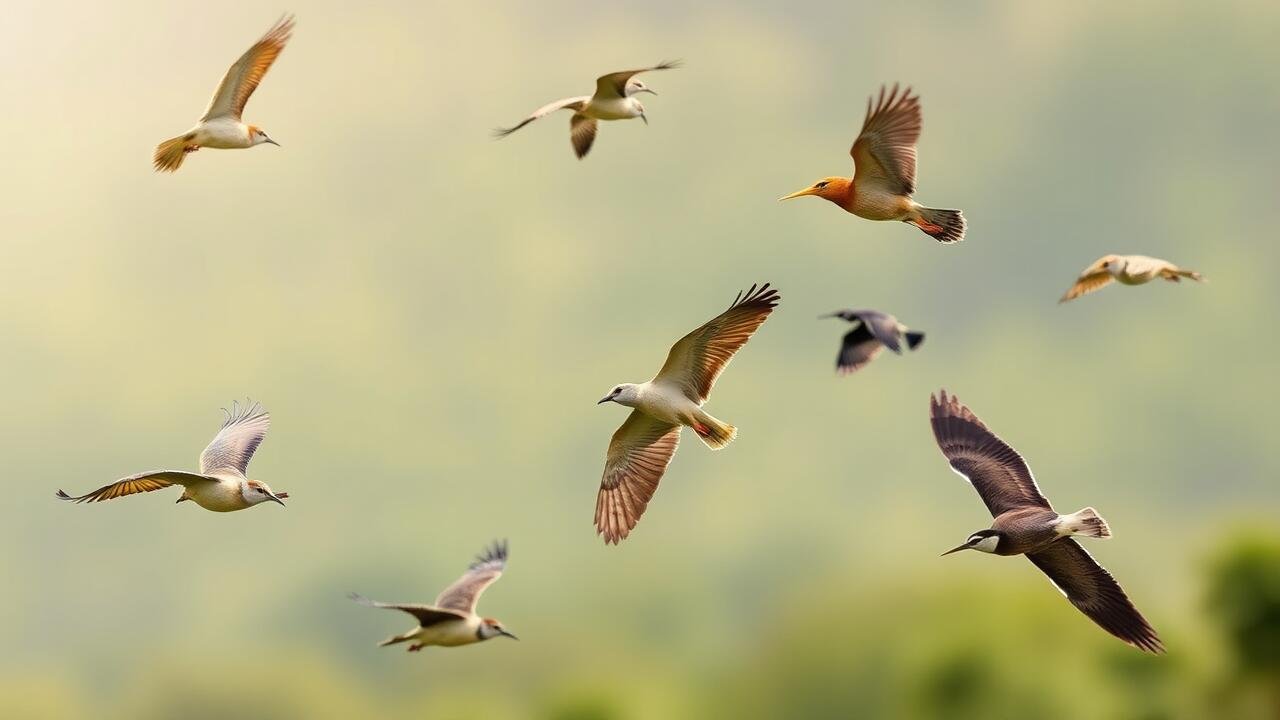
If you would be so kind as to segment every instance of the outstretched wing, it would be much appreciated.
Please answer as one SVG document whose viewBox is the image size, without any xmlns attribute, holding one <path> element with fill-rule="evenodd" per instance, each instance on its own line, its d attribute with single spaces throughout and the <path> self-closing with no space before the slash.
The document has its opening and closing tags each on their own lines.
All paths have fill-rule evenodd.
<svg viewBox="0 0 1280 720">
<path fill-rule="evenodd" d="M 576 112 L 571 118 L 571 142 L 577 158 L 581 159 L 588 153 L 592 146 L 597 132 L 597 120 Z"/>
<path fill-rule="evenodd" d="M 1108 571 L 1100 565 L 1075 540 L 1064 538 L 1053 543 L 1043 550 L 1027 555 L 1028 559 L 1039 568 L 1070 601 L 1077 608 L 1102 628 L 1127 643 L 1148 652 L 1161 653 L 1164 649 L 1155 631 L 1140 613 Z"/>
<path fill-rule="evenodd" d="M 727 310 L 685 336 L 672 347 L 666 361 L 654 380 L 676 385 L 681 388 L 685 395 L 696 402 L 705 402 L 717 378 L 734 355 L 761 325 L 781 299 L 779 294 L 766 283 L 758 288 L 754 284 L 745 294 L 741 293 Z"/>
<path fill-rule="evenodd" d="M 868 364 L 884 350 L 884 344 L 873 336 L 865 322 L 860 321 L 855 324 L 854 328 L 843 336 L 841 347 L 838 354 L 836 366 L 839 374 L 844 375 L 851 374 Z"/>
<path fill-rule="evenodd" d="M 1065 302 L 1095 291 L 1111 283 L 1114 278 L 1103 266 L 1110 260 L 1114 260 L 1117 256 L 1109 255 L 1100 258 L 1081 272 L 1075 284 L 1060 298 L 1059 303 Z"/>
<path fill-rule="evenodd" d="M 666 61 L 650 67 L 611 73 L 598 77 L 594 99 L 618 99 L 626 96 L 626 86 L 633 76 L 644 72 L 679 68 L 682 62 L 678 61 Z"/>
<path fill-rule="evenodd" d="M 202 483 L 211 483 L 217 480 L 201 475 L 179 471 L 157 470 L 138 474 L 124 478 L 81 496 L 70 496 L 62 490 L 55 492 L 58 498 L 78 503 L 99 502 L 133 494 L 148 492 L 176 485 L 190 486 Z"/>
<path fill-rule="evenodd" d="M 596 505 L 595 522 L 598 534 L 602 535 L 606 543 L 616 544 L 627 537 L 644 512 L 678 446 L 681 426 L 657 420 L 635 409 L 614 434 L 610 443 Z"/>
<path fill-rule="evenodd" d="M 270 415 L 258 403 L 246 403 L 245 407 L 234 403 L 217 435 L 203 451 L 200 457 L 200 466 L 202 474 L 227 473 L 243 476 L 254 453 L 264 438 L 270 424 Z"/>
<path fill-rule="evenodd" d="M 228 69 L 201 119 L 202 123 L 216 117 L 229 116 L 239 120 L 247 101 L 289 40 L 294 26 L 294 17 L 284 15 L 266 34 L 249 49 Z"/>
<path fill-rule="evenodd" d="M 414 616 L 421 627 L 426 627 L 449 620 L 465 619 L 465 615 L 454 610 L 418 604 L 403 604 L 387 603 L 371 600 L 353 592 L 348 595 L 350 599 L 360 604 L 371 607 L 403 611 Z"/>
<path fill-rule="evenodd" d="M 931 422 L 937 444 L 955 472 L 969 480 L 994 517 L 1012 509 L 1034 506 L 1051 509 L 1049 502 L 1042 495 L 1027 464 L 1019 454 L 994 434 L 966 407 L 943 390 L 938 398 L 930 396 Z"/>
<path fill-rule="evenodd" d="M 889 92 L 882 86 L 877 100 L 869 99 L 863 127 L 851 148 L 850 153 L 855 163 L 854 186 L 858 189 L 875 187 L 896 195 L 910 195 L 914 193 L 917 158 L 916 146 L 922 127 L 922 115 L 918 97 L 912 95 L 910 87 L 900 94 L 896 83 Z"/>
<path fill-rule="evenodd" d="M 468 614 L 474 613 L 479 598 L 486 588 L 501 577 L 508 555 L 507 541 L 496 542 L 475 560 L 464 574 L 437 597 L 435 605 L 443 609 L 457 611 Z"/>
<path fill-rule="evenodd" d="M 494 137 L 499 138 L 505 137 L 524 127 L 524 126 L 553 112 L 563 109 L 581 110 L 590 98 L 589 96 L 581 96 L 561 99 L 540 107 L 516 125 L 508 128 L 498 128 L 493 131 Z"/>
</svg>

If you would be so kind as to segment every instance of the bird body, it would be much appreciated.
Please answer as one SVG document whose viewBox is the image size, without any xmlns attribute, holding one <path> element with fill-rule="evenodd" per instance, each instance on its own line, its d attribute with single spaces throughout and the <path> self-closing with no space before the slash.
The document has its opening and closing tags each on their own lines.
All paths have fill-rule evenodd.
<svg viewBox="0 0 1280 720">
<path fill-rule="evenodd" d="M 922 116 L 918 97 L 912 95 L 910 88 L 900 94 L 896 84 L 888 94 L 882 86 L 878 99 L 869 100 L 863 127 L 850 150 L 855 166 L 854 178 L 826 177 L 809 187 L 780 198 L 785 200 L 806 196 L 820 197 L 861 218 L 877 221 L 899 221 L 911 224 L 943 243 L 963 241 L 966 223 L 961 211 L 926 207 L 913 200 L 917 162 L 916 146 L 922 127 Z"/>
<path fill-rule="evenodd" d="M 229 68 L 200 120 L 184 134 L 162 142 L 157 146 L 153 159 L 156 171 L 172 172 L 181 167 L 186 155 L 203 147 L 219 149 L 243 149 L 262 144 L 279 145 L 256 126 L 243 123 L 241 117 L 247 101 L 289 40 L 293 26 L 293 17 L 283 17 Z"/>
<path fill-rule="evenodd" d="M 559 110 L 567 109 L 575 111 L 570 120 L 570 139 L 576 156 L 581 159 L 591 150 L 598 128 L 598 121 L 610 121 L 640 118 L 647 124 L 644 106 L 635 96 L 641 93 L 658 94 L 633 76 L 644 72 L 676 68 L 681 64 L 676 61 L 662 63 L 651 67 L 611 73 L 597 78 L 595 91 L 592 95 L 566 98 L 552 102 L 536 110 L 519 123 L 509 128 L 499 128 L 494 131 L 495 137 L 506 137 L 533 121 Z"/>
<path fill-rule="evenodd" d="M 1157 633 L 1138 611 L 1112 576 L 1085 551 L 1073 537 L 1110 538 L 1110 526 L 1090 507 L 1065 515 L 1056 512 L 1041 492 L 1025 460 L 992 432 L 967 408 L 943 390 L 939 397 L 930 397 L 931 425 L 938 445 L 954 471 L 970 482 L 994 517 L 990 527 L 971 533 L 966 542 L 944 554 L 972 550 L 999 555 L 1024 555 L 1041 570 L 1074 606 L 1105 630 L 1132 646 L 1155 654 L 1164 650 Z"/>
<path fill-rule="evenodd" d="M 865 309 L 861 310 L 840 310 L 820 317 L 837 317 L 853 324 L 853 328 L 843 336 L 836 362 L 837 371 L 842 375 L 853 373 L 868 364 L 887 347 L 896 354 L 902 354 L 903 343 L 910 350 L 915 350 L 924 340 L 924 333 L 910 330 L 893 316 L 879 311 Z"/>
<path fill-rule="evenodd" d="M 710 449 L 721 449 L 734 440 L 738 429 L 713 417 L 702 409 L 718 376 L 732 358 L 770 314 L 781 297 L 767 284 L 740 294 L 727 310 L 682 338 L 671 349 L 663 366 L 654 378 L 641 384 L 626 383 L 618 385 L 598 403 L 614 402 L 634 409 L 612 437 L 606 456 L 605 467 L 597 499 L 595 524 L 606 543 L 614 544 L 627 537 L 643 513 L 678 446 L 681 427 L 690 427 Z"/>
<path fill-rule="evenodd" d="M 269 501 L 283 505 L 288 493 L 275 493 L 263 482 L 250 479 L 245 475 L 249 461 L 264 438 L 270 424 L 270 415 L 257 404 L 246 404 L 243 408 L 234 403 L 219 432 L 200 455 L 200 473 L 168 470 L 155 470 L 127 477 L 81 496 L 73 497 L 60 490 L 55 494 L 61 499 L 78 503 L 103 501 L 127 495 L 157 490 L 176 485 L 183 486 L 183 492 L 176 502 L 191 501 L 205 509 L 217 512 L 228 512 L 241 510 Z"/>
<path fill-rule="evenodd" d="M 472 644 L 500 636 L 518 639 L 496 620 L 478 615 L 475 611 L 480 596 L 488 586 L 501 577 L 509 553 L 505 540 L 490 547 L 470 565 L 467 572 L 440 594 L 432 605 L 384 603 L 370 600 L 355 593 L 348 595 L 352 600 L 370 607 L 399 610 L 414 616 L 418 622 L 418 626 L 402 634 L 392 636 L 381 642 L 379 646 L 410 642 L 408 651 L 415 652 L 427 646 L 453 647 Z"/>
<path fill-rule="evenodd" d="M 1172 282 L 1179 282 L 1183 277 L 1202 282 L 1204 277 L 1198 272 L 1183 269 L 1166 260 L 1140 255 L 1107 255 L 1100 258 L 1081 272 L 1076 282 L 1062 297 L 1059 302 L 1065 302 L 1100 289 L 1114 281 L 1127 285 L 1142 285 L 1159 278 Z"/>
</svg>

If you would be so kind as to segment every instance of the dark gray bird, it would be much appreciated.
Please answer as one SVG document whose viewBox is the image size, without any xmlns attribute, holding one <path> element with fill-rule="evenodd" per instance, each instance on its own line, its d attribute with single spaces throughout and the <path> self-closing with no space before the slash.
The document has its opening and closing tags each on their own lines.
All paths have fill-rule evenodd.
<svg viewBox="0 0 1280 720">
<path fill-rule="evenodd" d="M 836 362 L 837 372 L 842 375 L 850 374 L 868 364 L 887 347 L 895 353 L 901 354 L 904 341 L 908 349 L 914 350 L 924 341 L 924 333 L 911 331 L 891 315 L 873 310 L 852 310 L 846 309 L 824 315 L 819 318 L 838 317 L 855 325 L 843 338 Z"/>
<path fill-rule="evenodd" d="M 989 528 L 972 533 L 966 542 L 943 555 L 969 549 L 1000 555 L 1026 555 L 1080 611 L 1109 633 L 1142 650 L 1155 653 L 1165 650 L 1153 627 L 1140 614 L 1111 575 L 1090 556 L 1071 536 L 1106 538 L 1112 536 L 1108 525 L 1091 506 L 1067 515 L 1059 515 L 1041 493 L 1025 460 L 1014 450 L 991 432 L 970 410 L 944 391 L 930 399 L 931 422 L 936 441 L 955 472 L 970 481 L 995 519 Z"/>
</svg>

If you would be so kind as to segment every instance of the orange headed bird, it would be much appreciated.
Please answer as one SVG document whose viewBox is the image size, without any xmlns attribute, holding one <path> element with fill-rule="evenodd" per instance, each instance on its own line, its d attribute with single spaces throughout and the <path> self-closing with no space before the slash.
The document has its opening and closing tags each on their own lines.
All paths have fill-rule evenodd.
<svg viewBox="0 0 1280 720">
<path fill-rule="evenodd" d="M 944 244 L 963 240 L 966 223 L 960 210 L 927 208 L 913 201 L 917 159 L 916 145 L 922 128 L 922 116 L 918 96 L 913 96 L 909 87 L 901 95 L 897 84 L 889 91 L 882 85 L 878 98 L 868 100 L 868 108 L 862 129 L 850 151 L 855 164 L 854 178 L 830 177 L 780 199 L 784 200 L 810 195 L 821 197 L 862 218 L 881 221 L 894 220 L 912 224 Z"/>
</svg>

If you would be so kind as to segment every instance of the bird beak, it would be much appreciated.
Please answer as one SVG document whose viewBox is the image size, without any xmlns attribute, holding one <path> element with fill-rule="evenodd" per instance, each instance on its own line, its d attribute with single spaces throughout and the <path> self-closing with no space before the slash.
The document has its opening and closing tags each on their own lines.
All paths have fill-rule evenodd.
<svg viewBox="0 0 1280 720">
<path fill-rule="evenodd" d="M 613 395 L 611 395 L 603 398 L 596 403 L 598 404 L 602 404 L 610 401 L 613 399 Z"/>
<path fill-rule="evenodd" d="M 647 125 L 648 125 L 647 116 L 643 113 L 641 113 L 640 116 L 642 120 Z"/>
<path fill-rule="evenodd" d="M 190 498 L 184 495 L 178 498 L 175 502 L 175 504 L 180 503 L 184 501 L 189 500 Z"/>
<path fill-rule="evenodd" d="M 279 504 L 284 508 L 285 504 L 282 500 L 282 496 L 271 493 L 268 493 L 270 500 L 271 500 Z"/>
<path fill-rule="evenodd" d="M 268 137 L 266 137 L 265 139 L 264 137 L 264 142 L 269 143 L 275 145 L 279 147 L 280 145 L 279 143 Z"/>
<path fill-rule="evenodd" d="M 519 639 L 518 637 L 504 629 L 499 631 L 500 636 L 501 635 L 518 641 Z"/>
<path fill-rule="evenodd" d="M 646 92 L 656 96 L 658 94 L 657 92 L 653 90 L 648 88 L 644 88 L 639 92 Z"/>
<path fill-rule="evenodd" d="M 839 316 L 839 312 L 826 313 L 828 314 L 819 315 L 817 319 L 825 319 Z M 782 199 L 787 199 L 786 197 Z"/>
<path fill-rule="evenodd" d="M 943 553 L 942 556 L 944 556 L 963 550 L 971 548 L 966 544 L 959 546 L 948 551 Z"/>
<path fill-rule="evenodd" d="M 796 198 L 815 194 L 816 190 L 812 186 L 804 189 L 778 199 L 782 201 Z"/>
</svg>

